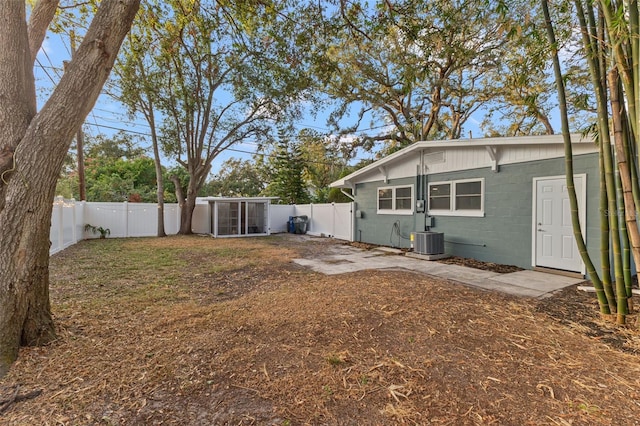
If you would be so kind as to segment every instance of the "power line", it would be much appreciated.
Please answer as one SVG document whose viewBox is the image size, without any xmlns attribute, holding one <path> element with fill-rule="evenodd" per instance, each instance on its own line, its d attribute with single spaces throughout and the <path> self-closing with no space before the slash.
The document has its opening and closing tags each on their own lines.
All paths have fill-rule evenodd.
<svg viewBox="0 0 640 426">
<path fill-rule="evenodd" d="M 228 151 L 246 154 L 255 155 L 262 155 L 266 157 L 273 158 L 277 158 L 278 155 L 270 153 L 259 153 L 261 152 L 243 150 L 235 148 L 225 148 L 224 151 Z M 140 132 L 128 129 L 124 129 L 106 125 L 102 124 L 84 123 L 87 125 L 98 127 L 103 127 L 108 129 L 121 131 L 146 136 L 152 136 L 148 133 Z M 325 162 L 309 160 L 300 160 L 305 163 L 322 164 L 320 165 L 334 166 L 334 163 Z M 248 142 L 242 142 L 248 144 L 259 145 L 254 142 L 246 141 Z"/>
<path fill-rule="evenodd" d="M 61 77 L 60 74 L 61 69 L 59 68 L 54 67 L 53 63 L 46 50 L 45 49 L 41 49 L 42 53 L 44 54 L 48 61 L 51 66 L 50 68 L 54 71 L 57 77 L 59 78 Z"/>
<path fill-rule="evenodd" d="M 38 58 L 36 56 L 36 61 L 41 68 L 45 74 L 51 81 L 54 85 L 55 83 L 55 82 L 51 75 L 49 73 L 45 68 L 40 62 Z"/>
<path fill-rule="evenodd" d="M 103 124 L 99 124 L 89 123 L 85 122 L 84 124 L 95 127 L 101 128 L 105 128 L 124 132 L 146 136 L 151 136 L 150 134 L 129 129 L 125 129 L 107 125 Z"/>
<path fill-rule="evenodd" d="M 43 52 L 47 58 L 51 66 L 46 66 L 40 63 L 40 61 L 36 59 L 38 68 L 39 66 L 55 86 L 56 83 L 55 81 L 47 71 L 47 69 L 53 70 L 58 78 L 61 76 L 59 74 L 62 69 L 53 65 L 51 60 L 43 49 Z M 307 128 L 319 130 L 325 132 L 330 133 L 334 130 L 328 128 L 310 124 L 304 123 L 292 123 L 296 127 L 303 128 Z M 376 130 L 387 127 L 389 125 L 385 124 L 362 129 L 356 130 L 352 133 L 358 134 L 362 134 L 369 131 Z M 94 110 L 98 110 L 112 114 L 116 114 L 112 111 L 101 109 L 96 107 Z M 117 121 L 112 119 L 108 119 L 104 117 L 97 117 L 102 120 L 109 121 Z M 136 123 L 136 125 L 140 126 L 145 124 Z M 95 126 L 99 126 L 96 122 Z M 93 109 L 92 112 L 93 115 Z"/>
</svg>

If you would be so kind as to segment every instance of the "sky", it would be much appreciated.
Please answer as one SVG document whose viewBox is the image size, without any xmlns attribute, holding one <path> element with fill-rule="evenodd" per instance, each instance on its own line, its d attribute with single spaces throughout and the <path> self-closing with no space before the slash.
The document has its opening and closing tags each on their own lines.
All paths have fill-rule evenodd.
<svg viewBox="0 0 640 426">
<path fill-rule="evenodd" d="M 132 120 L 125 114 L 126 108 L 111 97 L 103 93 L 86 119 L 83 129 L 87 137 L 94 137 L 98 135 L 109 136 L 121 131 L 143 138 L 142 147 L 149 149 L 148 155 L 152 156 L 149 127 L 142 117 Z M 64 62 L 70 60 L 71 55 L 68 40 L 56 34 L 49 33 L 37 57 L 35 69 L 36 83 L 38 88 L 40 107 L 46 100 L 49 93 L 61 76 Z M 236 145 L 222 153 L 213 161 L 211 173 L 216 175 L 224 161 L 230 158 L 250 159 L 252 154 L 257 151 L 257 144 L 250 142 L 245 142 Z M 305 114 L 294 126 L 299 129 L 308 128 L 324 133 L 329 132 L 326 120 L 330 111 L 325 111 L 314 117 L 311 113 Z M 476 116 L 472 116 L 470 120 L 465 123 L 464 139 L 471 134 L 475 137 L 479 137 L 483 134 L 479 126 L 482 116 L 479 111 Z M 359 160 L 372 158 L 375 153 L 359 151 L 351 161 L 353 165 Z M 170 167 L 176 164 L 171 159 L 163 157 L 163 165 Z M 373 123 L 373 127 L 383 127 L 383 123 Z M 362 122 L 369 123 L 369 119 Z M 344 122 L 345 125 L 353 123 Z"/>
<path fill-rule="evenodd" d="M 83 130 L 88 137 L 94 137 L 99 135 L 110 136 L 122 131 L 134 136 L 143 138 L 141 146 L 148 149 L 148 155 L 152 156 L 150 133 L 149 127 L 143 117 L 132 119 L 127 116 L 125 107 L 103 91 L 94 107 L 87 117 L 83 126 Z M 64 62 L 70 60 L 71 54 L 68 42 L 58 35 L 49 33 L 38 53 L 34 71 L 38 90 L 38 98 L 39 108 L 43 105 L 51 91 L 61 76 Z M 252 155 L 258 148 L 255 143 L 248 141 L 236 145 L 222 153 L 214 161 L 212 167 L 212 174 L 216 174 L 223 162 L 230 158 L 250 159 Z M 330 132 L 325 122 L 330 111 L 326 111 L 314 117 L 311 113 L 306 114 L 294 125 L 298 130 L 308 128 L 324 133 Z M 356 162 L 361 159 L 371 158 L 373 154 L 360 152 L 351 162 Z M 163 165 L 168 166 L 174 165 L 173 160 L 163 157 Z"/>
</svg>

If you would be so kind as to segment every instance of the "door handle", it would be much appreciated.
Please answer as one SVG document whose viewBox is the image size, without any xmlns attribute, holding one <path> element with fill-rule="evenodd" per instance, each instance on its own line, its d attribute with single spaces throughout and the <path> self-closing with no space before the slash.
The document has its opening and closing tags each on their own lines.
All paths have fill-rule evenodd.
<svg viewBox="0 0 640 426">
<path fill-rule="evenodd" d="M 542 229 L 538 229 L 538 232 L 546 232 Z"/>
</svg>

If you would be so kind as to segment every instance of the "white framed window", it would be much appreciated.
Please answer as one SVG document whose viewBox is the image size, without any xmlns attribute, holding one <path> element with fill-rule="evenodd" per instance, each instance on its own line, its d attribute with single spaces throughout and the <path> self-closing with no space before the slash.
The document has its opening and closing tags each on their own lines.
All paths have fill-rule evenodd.
<svg viewBox="0 0 640 426">
<path fill-rule="evenodd" d="M 409 215 L 413 214 L 414 196 L 413 185 L 405 185 L 399 186 L 379 187 L 377 191 L 377 214 L 383 214 Z"/>
<path fill-rule="evenodd" d="M 471 179 L 435 182 L 429 183 L 428 210 L 428 215 L 455 216 L 473 216 L 480 217 L 484 216 L 484 179 L 480 178 L 478 179 Z"/>
</svg>

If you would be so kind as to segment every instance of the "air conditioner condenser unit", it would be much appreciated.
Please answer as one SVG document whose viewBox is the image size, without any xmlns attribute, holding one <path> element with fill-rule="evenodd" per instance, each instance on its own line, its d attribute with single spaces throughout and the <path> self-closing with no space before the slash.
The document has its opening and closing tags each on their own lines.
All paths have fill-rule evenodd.
<svg viewBox="0 0 640 426">
<path fill-rule="evenodd" d="M 424 232 L 416 232 L 415 234 L 414 251 L 419 254 L 430 255 L 444 254 L 444 233 L 432 232 L 426 231 Z"/>
</svg>

